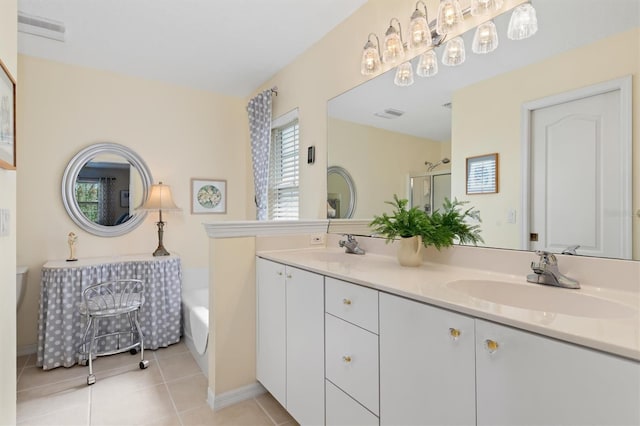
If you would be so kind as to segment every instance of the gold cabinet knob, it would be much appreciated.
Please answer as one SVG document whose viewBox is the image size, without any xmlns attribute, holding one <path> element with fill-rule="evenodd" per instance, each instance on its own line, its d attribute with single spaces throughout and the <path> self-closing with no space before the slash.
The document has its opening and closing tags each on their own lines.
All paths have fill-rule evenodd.
<svg viewBox="0 0 640 426">
<path fill-rule="evenodd" d="M 283 274 L 283 272 L 281 271 L 277 271 L 277 275 L 280 276 L 284 275 Z"/>
<path fill-rule="evenodd" d="M 342 357 L 342 360 L 346 363 L 350 363 L 352 360 L 351 356 L 346 355 Z"/>
<path fill-rule="evenodd" d="M 449 328 L 449 331 L 450 335 L 453 339 L 457 339 L 461 335 L 461 331 L 459 329 L 453 328 Z"/>
<path fill-rule="evenodd" d="M 486 339 L 488 340 L 485 340 L 485 345 L 487 349 L 490 353 L 493 353 L 497 351 L 499 347 L 499 346 L 498 342 L 495 341 L 490 339 Z"/>
<path fill-rule="evenodd" d="M 289 279 L 293 278 L 292 277 L 292 274 L 288 274 L 285 276 Z"/>
<path fill-rule="evenodd" d="M 347 305 L 351 305 L 352 303 L 352 301 L 351 300 L 347 298 L 343 298 L 343 304 Z"/>
</svg>

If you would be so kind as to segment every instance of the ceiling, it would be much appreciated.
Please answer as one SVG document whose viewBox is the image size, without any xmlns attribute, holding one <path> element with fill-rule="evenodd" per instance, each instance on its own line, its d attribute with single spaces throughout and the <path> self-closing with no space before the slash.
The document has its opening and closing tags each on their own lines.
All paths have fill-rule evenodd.
<svg viewBox="0 0 640 426">
<path fill-rule="evenodd" d="M 59 0 L 18 0 L 19 12 L 65 23 L 66 31 L 64 42 L 22 33 L 18 35 L 18 53 L 66 63 L 107 70 L 129 75 L 174 83 L 233 96 L 247 96 L 316 42 L 366 2 L 365 0 Z"/>
<path fill-rule="evenodd" d="M 546 58 L 617 33 L 640 26 L 640 0 L 535 0 L 533 4 L 537 12 L 539 30 L 533 37 L 520 41 L 509 40 L 505 37 L 511 12 L 502 14 L 495 19 L 499 38 L 499 46 L 496 51 L 485 55 L 472 54 L 471 47 L 474 31 L 469 31 L 463 35 L 466 48 L 466 62 L 459 67 L 449 67 L 439 64 L 439 73 L 430 79 L 416 76 L 414 85 L 407 87 L 396 87 L 393 82 L 395 69 L 371 80 L 329 101 L 329 115 L 344 120 L 437 141 L 446 142 L 451 141 L 451 108 L 442 106 L 451 102 L 455 91 L 480 81 L 542 60 Z M 406 112 L 401 117 L 393 119 L 381 118 L 374 114 L 389 108 Z M 614 56 L 608 58 L 594 58 L 594 61 L 616 60 Z M 441 57 L 443 46 L 435 50 Z M 417 58 L 412 61 L 415 70 Z"/>
</svg>

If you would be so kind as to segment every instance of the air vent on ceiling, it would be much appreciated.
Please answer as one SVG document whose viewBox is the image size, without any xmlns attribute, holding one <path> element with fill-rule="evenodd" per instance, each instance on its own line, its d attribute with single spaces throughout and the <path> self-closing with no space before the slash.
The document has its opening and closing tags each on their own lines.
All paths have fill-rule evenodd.
<svg viewBox="0 0 640 426">
<path fill-rule="evenodd" d="M 65 26 L 63 22 L 56 21 L 32 15 L 25 14 L 24 12 L 18 12 L 18 31 L 24 33 L 51 39 L 64 42 L 65 40 Z"/>
<path fill-rule="evenodd" d="M 381 112 L 377 112 L 373 115 L 383 118 L 389 119 L 393 119 L 397 118 L 401 116 L 406 112 L 398 110 L 395 109 L 389 108 L 384 110 Z"/>
</svg>

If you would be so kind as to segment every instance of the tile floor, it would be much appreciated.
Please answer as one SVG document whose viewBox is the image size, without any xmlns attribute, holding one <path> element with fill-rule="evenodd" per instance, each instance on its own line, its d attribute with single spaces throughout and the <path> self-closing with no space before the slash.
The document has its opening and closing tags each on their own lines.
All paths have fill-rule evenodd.
<svg viewBox="0 0 640 426">
<path fill-rule="evenodd" d="M 147 352 L 144 357 L 150 361 L 150 367 L 142 371 L 137 366 L 139 358 L 126 353 L 99 358 L 94 365 L 97 382 L 91 386 L 86 386 L 87 367 L 77 366 L 70 368 L 61 367 L 46 372 L 35 366 L 35 355 L 22 356 L 17 359 L 17 425 L 166 425 L 232 425 L 271 426 L 278 425 L 297 426 L 296 422 L 277 402 L 271 395 L 266 394 L 214 412 L 207 406 L 207 381 L 184 343 L 178 343 L 167 348 Z"/>
</svg>

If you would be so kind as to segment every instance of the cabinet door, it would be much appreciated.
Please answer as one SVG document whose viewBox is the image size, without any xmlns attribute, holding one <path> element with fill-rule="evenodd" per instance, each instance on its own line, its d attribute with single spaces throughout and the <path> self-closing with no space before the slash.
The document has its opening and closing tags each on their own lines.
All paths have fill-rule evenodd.
<svg viewBox="0 0 640 426">
<path fill-rule="evenodd" d="M 382 425 L 475 425 L 475 355 L 474 322 L 472 318 L 388 294 L 380 294 L 380 421 Z"/>
<path fill-rule="evenodd" d="M 286 406 L 286 337 L 285 332 L 286 328 L 285 291 L 285 266 L 274 262 L 258 258 L 256 262 L 256 282 L 257 288 L 256 301 L 257 307 L 256 322 L 256 354 L 257 358 L 256 367 L 257 380 L 279 401 L 281 405 Z"/>
<path fill-rule="evenodd" d="M 287 373 L 286 377 L 287 387 L 287 402 L 286 407 L 289 412 L 300 424 L 319 425 L 324 424 L 324 277 L 320 275 L 287 266 L 286 273 L 286 299 Z"/>
<path fill-rule="evenodd" d="M 327 380 L 326 385 L 326 426 L 375 426 L 379 425 L 379 419 L 362 405 L 337 387 Z"/>
<path fill-rule="evenodd" d="M 623 425 L 640 424 L 640 363 L 484 321 L 476 319 L 477 383 L 477 425 L 520 425 L 524 424 L 555 425 Z"/>
</svg>

